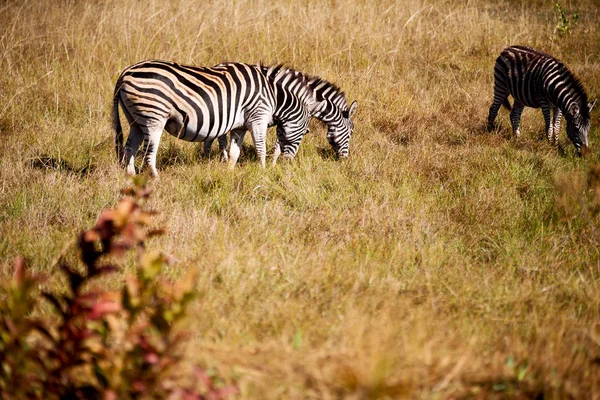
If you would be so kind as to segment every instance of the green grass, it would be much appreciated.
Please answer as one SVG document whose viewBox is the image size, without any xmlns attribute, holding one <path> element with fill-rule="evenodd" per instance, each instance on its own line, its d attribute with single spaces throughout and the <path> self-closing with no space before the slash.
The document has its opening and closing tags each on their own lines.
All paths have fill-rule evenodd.
<svg viewBox="0 0 600 400">
<path fill-rule="evenodd" d="M 159 181 L 155 181 L 151 206 L 160 212 L 157 220 L 169 233 L 151 244 L 178 261 L 166 273 L 176 280 L 192 269 L 199 270 L 199 298 L 189 322 L 191 355 L 227 377 L 237 377 L 242 398 L 430 398 L 535 396 L 582 398 L 600 396 L 600 256 L 599 217 L 583 212 L 588 167 L 600 163 L 600 133 L 597 112 L 592 113 L 591 158 L 579 159 L 562 131 L 560 152 L 538 138 L 544 126 L 540 110 L 524 110 L 520 139 L 511 138 L 507 110 L 500 110 L 498 132 L 487 134 L 483 129 L 492 97 L 494 60 L 503 48 L 514 43 L 539 48 L 563 60 L 581 79 L 593 99 L 600 88 L 600 11 L 594 1 L 562 4 L 566 10 L 579 9 L 579 19 L 569 35 L 559 38 L 554 32 L 557 22 L 553 2 L 465 2 L 276 1 L 151 1 L 29 1 L 0 4 L 0 166 L 0 266 L 6 275 L 16 254 L 27 256 L 34 270 L 52 274 L 51 264 L 80 231 L 92 225 L 102 209 L 114 205 L 128 180 L 116 164 L 110 123 L 113 86 L 121 69 L 142 59 L 159 58 L 197 65 L 212 65 L 224 61 L 283 63 L 335 82 L 359 103 L 348 161 L 335 161 L 322 125 L 315 121 L 295 161 L 260 169 L 251 146 L 246 146 L 233 173 L 216 159 L 199 156 L 200 146 L 163 136 L 158 156 Z M 105 283 L 119 286 L 131 266 Z"/>
</svg>

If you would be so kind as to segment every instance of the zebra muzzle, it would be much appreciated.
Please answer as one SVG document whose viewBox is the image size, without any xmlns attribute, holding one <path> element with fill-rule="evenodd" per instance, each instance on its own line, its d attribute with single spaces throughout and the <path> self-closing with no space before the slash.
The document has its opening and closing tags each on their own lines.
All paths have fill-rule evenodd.
<svg viewBox="0 0 600 400">
<path fill-rule="evenodd" d="M 589 156 L 590 152 L 588 146 L 583 145 L 580 150 L 580 156 L 584 157 L 582 158 L 587 158 Z"/>
</svg>

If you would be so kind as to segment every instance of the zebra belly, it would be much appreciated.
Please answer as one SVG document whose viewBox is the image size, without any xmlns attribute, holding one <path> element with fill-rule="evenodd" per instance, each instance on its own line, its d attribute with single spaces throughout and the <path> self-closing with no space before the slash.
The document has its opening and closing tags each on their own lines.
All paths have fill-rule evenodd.
<svg viewBox="0 0 600 400">
<path fill-rule="evenodd" d="M 540 102 L 538 101 L 534 101 L 523 99 L 519 99 L 519 103 L 520 101 L 524 106 L 532 108 L 540 108 L 541 106 Z"/>
<path fill-rule="evenodd" d="M 526 96 L 522 96 L 517 93 L 514 93 L 514 90 L 511 90 L 510 92 L 512 96 L 515 101 L 520 103 L 527 107 L 534 108 L 539 108 L 541 107 L 542 99 L 537 96 L 533 98 L 531 98 Z"/>
<path fill-rule="evenodd" d="M 172 135 L 180 139 L 192 142 L 202 142 L 209 139 L 213 140 L 233 129 L 239 128 L 245 125 L 245 117 L 243 112 L 238 112 L 233 118 L 229 118 L 229 121 L 220 124 L 209 130 L 206 123 L 204 125 L 202 120 L 193 121 L 186 116 L 178 115 L 170 118 L 165 125 L 165 130 Z"/>
</svg>

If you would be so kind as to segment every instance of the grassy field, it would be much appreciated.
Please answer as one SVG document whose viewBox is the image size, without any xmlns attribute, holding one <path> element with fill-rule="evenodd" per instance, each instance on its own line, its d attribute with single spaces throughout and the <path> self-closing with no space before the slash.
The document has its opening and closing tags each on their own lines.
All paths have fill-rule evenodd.
<svg viewBox="0 0 600 400">
<path fill-rule="evenodd" d="M 113 87 L 121 69 L 142 59 L 158 58 L 201 66 L 227 61 L 283 63 L 334 82 L 359 103 L 348 161 L 336 161 L 326 139 L 326 129 L 315 121 L 295 161 L 260 170 L 249 141 L 233 173 L 218 161 L 216 145 L 211 160 L 200 155 L 201 147 L 164 135 L 158 157 L 159 181 L 153 183 L 152 207 L 160 211 L 157 223 L 170 232 L 151 244 L 178 261 L 167 273 L 176 280 L 192 269 L 199 270 L 198 299 L 187 327 L 193 332 L 189 354 L 238 384 L 241 398 L 416 398 L 499 397 L 600 398 L 600 219 L 586 179 L 591 166 L 600 163 L 600 113 L 593 112 L 589 159 L 579 159 L 562 129 L 560 151 L 537 139 L 545 127 L 540 110 L 524 110 L 520 139 L 511 138 L 507 110 L 500 111 L 498 132 L 483 132 L 492 96 L 494 60 L 506 45 L 529 45 L 561 58 L 581 79 L 591 99 L 600 94 L 600 10 L 597 0 L 564 2 L 563 9 L 580 12 L 578 21 L 564 37 L 556 31 L 558 19 L 553 1 L 410 1 L 222 0 L 125 1 L 121 0 L 0 1 L 0 266 L 5 277 L 16 254 L 26 255 L 35 271 L 52 274 L 51 264 L 80 231 L 92 225 L 102 209 L 114 205 L 128 180 L 116 164 L 110 123 Z M 118 287 L 133 264 L 105 281 L 106 287 Z"/>
</svg>

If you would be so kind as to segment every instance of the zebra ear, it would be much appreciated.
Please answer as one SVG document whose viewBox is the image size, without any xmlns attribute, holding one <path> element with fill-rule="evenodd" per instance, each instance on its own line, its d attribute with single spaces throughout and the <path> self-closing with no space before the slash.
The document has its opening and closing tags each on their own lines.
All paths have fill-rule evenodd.
<svg viewBox="0 0 600 400">
<path fill-rule="evenodd" d="M 597 99 L 594 99 L 594 101 L 589 103 L 588 104 L 588 108 L 589 112 L 591 112 L 595 105 L 597 101 Z"/>
<path fill-rule="evenodd" d="M 578 115 L 580 111 L 579 105 L 577 103 L 573 103 L 568 109 L 569 114 L 575 116 L 573 115 Z"/>
<path fill-rule="evenodd" d="M 352 118 L 355 113 L 357 109 L 357 102 L 355 99 L 349 108 L 348 113 L 348 118 Z"/>
</svg>

